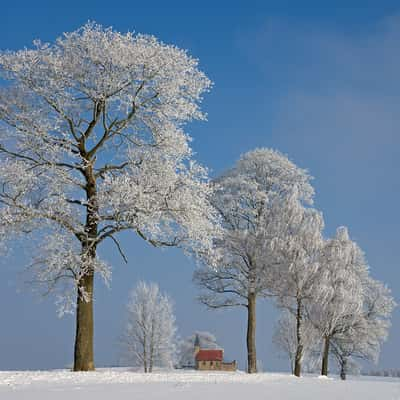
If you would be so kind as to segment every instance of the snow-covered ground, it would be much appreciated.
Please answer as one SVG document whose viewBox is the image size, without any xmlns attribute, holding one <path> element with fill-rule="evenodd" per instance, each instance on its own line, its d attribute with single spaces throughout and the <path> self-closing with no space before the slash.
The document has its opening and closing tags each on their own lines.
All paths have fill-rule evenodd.
<svg viewBox="0 0 400 400">
<path fill-rule="evenodd" d="M 351 378 L 344 382 L 337 379 L 308 376 L 299 379 L 286 374 L 270 373 L 263 373 L 251 375 L 239 372 L 233 373 L 212 373 L 192 371 L 180 371 L 145 374 L 122 369 L 101 369 L 95 372 L 83 373 L 75 373 L 65 370 L 43 371 L 0 371 L 0 400 L 65 400 L 69 399 L 102 400 L 154 400 L 158 399 L 189 400 L 194 399 L 209 400 L 213 399 L 242 400 L 268 399 L 275 400 L 312 400 L 316 399 L 329 400 L 400 400 L 400 380 L 387 378 Z"/>
</svg>

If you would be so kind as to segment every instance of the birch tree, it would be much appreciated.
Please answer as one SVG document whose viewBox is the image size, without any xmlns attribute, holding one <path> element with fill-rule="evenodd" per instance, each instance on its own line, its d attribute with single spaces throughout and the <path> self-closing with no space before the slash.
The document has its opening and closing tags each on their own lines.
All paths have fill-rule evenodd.
<svg viewBox="0 0 400 400">
<path fill-rule="evenodd" d="M 314 301 L 310 304 L 309 315 L 315 326 L 319 330 L 324 343 L 322 358 L 321 375 L 328 375 L 328 363 L 332 338 L 344 332 L 355 322 L 363 307 L 363 283 L 368 277 L 368 267 L 363 253 L 356 243 L 351 240 L 346 227 L 339 227 L 334 238 L 327 240 L 321 254 L 321 278 L 319 284 L 319 290 L 315 292 Z"/>
<path fill-rule="evenodd" d="M 360 359 L 374 362 L 378 361 L 381 345 L 386 340 L 390 326 L 390 319 L 395 303 L 388 288 L 380 282 L 368 277 L 363 283 L 363 305 L 358 314 L 350 320 L 348 324 L 343 326 L 343 329 L 333 335 L 331 342 L 332 348 L 332 353 L 335 357 L 339 366 L 341 379 L 345 381 L 347 373 L 352 367 L 357 366 L 356 360 Z"/>
<path fill-rule="evenodd" d="M 295 374 L 296 360 L 296 356 L 298 353 L 299 344 L 298 325 L 298 320 L 294 314 L 286 309 L 284 309 L 275 327 L 273 337 L 273 342 L 279 351 L 288 357 L 292 374 Z M 318 333 L 308 319 L 304 319 L 300 326 L 301 334 L 300 336 L 302 344 L 302 360 L 313 363 L 314 354 L 316 346 L 319 342 L 319 338 Z"/>
<path fill-rule="evenodd" d="M 127 321 L 124 333 L 122 337 L 122 342 L 125 352 L 125 357 L 129 360 L 133 361 L 134 365 L 143 367 L 145 373 L 152 372 L 155 366 L 172 368 L 176 357 L 176 329 L 172 303 L 168 296 L 161 293 L 157 284 L 151 283 L 139 282 L 135 289 L 132 290 L 129 301 L 127 305 Z"/>
<path fill-rule="evenodd" d="M 274 247 L 279 231 L 279 223 L 287 197 L 294 197 L 298 202 L 312 203 L 313 189 L 309 182 L 311 178 L 306 171 L 299 168 L 279 152 L 268 149 L 257 149 L 243 155 L 233 168 L 214 181 L 215 192 L 211 200 L 222 220 L 223 232 L 222 238 L 215 240 L 217 268 L 209 268 L 207 257 L 203 257 L 205 266 L 195 272 L 194 280 L 202 290 L 199 297 L 201 302 L 212 308 L 243 306 L 247 311 L 247 333 L 246 337 L 248 357 L 248 373 L 257 372 L 255 335 L 256 333 L 256 306 L 257 298 L 267 295 L 273 283 L 271 269 L 275 268 Z"/>
<path fill-rule="evenodd" d="M 297 347 L 296 324 L 296 320 L 292 313 L 287 312 L 289 311 L 284 311 L 277 322 L 274 331 L 273 338 L 273 342 L 280 352 L 284 353 L 288 357 L 292 374 L 294 374 L 295 358 Z"/>
<path fill-rule="evenodd" d="M 273 270 L 273 277 L 270 291 L 276 296 L 279 307 L 286 309 L 295 316 L 296 344 L 296 350 L 294 360 L 294 375 L 301 376 L 301 366 L 306 347 L 307 335 L 306 328 L 309 324 L 306 313 L 306 303 L 314 297 L 319 284 L 319 259 L 321 247 L 323 242 L 322 237 L 323 221 L 321 213 L 312 208 L 304 207 L 299 200 L 295 189 L 292 195 L 287 197 L 281 208 L 280 216 L 276 223 L 277 234 L 274 246 L 278 267 Z"/>
<path fill-rule="evenodd" d="M 120 32 L 89 22 L 77 31 L 66 33 L 53 43 L 34 42 L 34 47 L 16 51 L 2 51 L 0 57 L 0 239 L 9 240 L 5 247 L 12 245 L 18 237 L 29 234 L 42 239 L 32 264 L 36 273 L 34 280 L 45 285 L 48 291 L 57 290 L 62 312 L 76 310 L 76 336 L 74 354 L 74 370 L 94 370 L 93 339 L 93 285 L 95 273 L 109 280 L 111 269 L 98 257 L 97 248 L 107 240 L 112 241 L 125 260 L 118 238 L 119 232 L 128 231 L 138 235 L 153 246 L 179 246 L 189 253 L 209 254 L 216 225 L 216 214 L 207 199 L 211 195 L 206 170 L 193 160 L 189 137 L 183 130 L 184 124 L 194 119 L 204 120 L 205 116 L 199 108 L 203 93 L 210 88 L 210 81 L 198 68 L 198 61 L 176 47 L 162 43 L 152 36 Z"/>
</svg>

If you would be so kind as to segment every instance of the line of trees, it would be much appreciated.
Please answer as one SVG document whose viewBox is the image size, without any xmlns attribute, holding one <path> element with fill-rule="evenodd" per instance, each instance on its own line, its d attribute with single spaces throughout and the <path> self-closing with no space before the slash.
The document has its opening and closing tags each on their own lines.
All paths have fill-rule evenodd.
<svg viewBox="0 0 400 400">
<path fill-rule="evenodd" d="M 207 257 L 202 257 L 203 265 L 194 273 L 194 280 L 201 290 L 199 300 L 210 308 L 244 306 L 247 310 L 247 335 L 248 373 L 257 372 L 255 328 L 256 324 L 256 302 L 258 298 L 271 298 L 283 312 L 273 340 L 289 357 L 292 371 L 297 376 L 301 376 L 302 362 L 305 357 L 321 358 L 321 375 L 327 375 L 329 357 L 334 356 L 340 366 L 341 376 L 344 380 L 350 365 L 358 358 L 377 360 L 381 343 L 387 335 L 394 302 L 387 287 L 370 277 L 367 263 L 363 253 L 357 244 L 350 239 L 347 228 L 341 226 L 333 239 L 323 239 L 324 222 L 321 213 L 312 207 L 313 191 L 307 171 L 300 169 L 279 152 L 268 149 L 257 149 L 243 155 L 234 167 L 213 181 L 214 189 L 212 203 L 222 218 L 223 235 L 215 240 L 218 268 L 213 267 Z"/>
<path fill-rule="evenodd" d="M 385 377 L 393 377 L 400 378 L 400 370 L 398 369 L 385 369 L 383 370 L 375 370 L 369 371 L 362 375 L 370 376 Z"/>
<path fill-rule="evenodd" d="M 176 47 L 162 43 L 152 36 L 120 33 L 91 22 L 76 31 L 64 35 L 51 44 L 37 41 L 34 48 L 0 53 L 0 242 L 4 250 L 17 239 L 27 236 L 42 241 L 35 249 L 31 263 L 32 281 L 43 286 L 46 293 L 56 291 L 60 313 L 76 312 L 76 330 L 74 352 L 74 371 L 94 370 L 93 333 L 94 278 L 97 274 L 109 283 L 111 271 L 109 265 L 99 258 L 98 249 L 106 241 L 111 241 L 122 258 L 127 260 L 118 238 L 121 232 L 130 231 L 154 247 L 177 246 L 201 260 L 202 266 L 196 271 L 194 280 L 203 290 L 199 299 L 210 308 L 241 306 L 247 310 L 247 333 L 248 373 L 257 372 L 256 340 L 256 303 L 261 298 L 273 298 L 277 305 L 288 313 L 282 323 L 294 328 L 294 373 L 299 376 L 304 355 L 315 348 L 307 342 L 311 330 L 323 345 L 322 373 L 327 374 L 329 354 L 333 354 L 346 371 L 349 360 L 357 357 L 374 358 L 387 332 L 393 301 L 385 287 L 371 278 L 362 252 L 341 227 L 334 239 L 323 239 L 323 215 L 312 207 L 314 192 L 308 172 L 298 167 L 277 151 L 262 148 L 244 154 L 232 169 L 210 183 L 206 169 L 194 162 L 189 136 L 184 132 L 184 125 L 193 119 L 205 120 L 200 105 L 204 93 L 210 89 L 211 82 L 198 68 L 198 61 Z M 162 324 L 161 314 L 168 311 L 168 302 L 154 286 L 141 286 L 136 294 L 161 306 L 156 313 Z M 137 353 L 149 370 L 157 357 L 156 348 L 150 349 L 147 341 Z M 155 320 L 135 322 L 148 332 Z M 139 321 L 140 310 L 134 308 L 129 312 Z"/>
</svg>

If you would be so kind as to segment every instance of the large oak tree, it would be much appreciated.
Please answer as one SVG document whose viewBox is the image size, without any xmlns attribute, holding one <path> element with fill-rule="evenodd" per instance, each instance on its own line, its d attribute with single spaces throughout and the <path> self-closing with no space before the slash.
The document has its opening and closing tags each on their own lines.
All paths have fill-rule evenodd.
<svg viewBox="0 0 400 400">
<path fill-rule="evenodd" d="M 210 248 L 215 227 L 215 214 L 207 199 L 210 194 L 206 171 L 192 160 L 190 138 L 183 130 L 183 124 L 194 119 L 205 119 L 199 107 L 203 93 L 209 89 L 210 81 L 198 68 L 198 62 L 184 51 L 146 35 L 122 34 L 110 28 L 106 29 L 93 23 L 89 23 L 76 31 L 66 33 L 52 44 L 36 41 L 34 48 L 0 52 L 0 236 L 5 240 L 13 239 L 20 234 L 32 234 L 43 239 L 32 264 L 36 272 L 35 280 L 46 285 L 50 291 L 60 286 L 63 312 L 76 307 L 76 332 L 74 370 L 94 370 L 93 343 L 93 291 L 94 277 L 98 272 L 107 280 L 110 273 L 107 265 L 98 258 L 97 249 L 106 240 L 112 241 L 123 256 L 123 250 L 118 241 L 118 233 L 129 230 L 154 246 L 180 246 L 189 252 L 207 254 Z"/>
</svg>

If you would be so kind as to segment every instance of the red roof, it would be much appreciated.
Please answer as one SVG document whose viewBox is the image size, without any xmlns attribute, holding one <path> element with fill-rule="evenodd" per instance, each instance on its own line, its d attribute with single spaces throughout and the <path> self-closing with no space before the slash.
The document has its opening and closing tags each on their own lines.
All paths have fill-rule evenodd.
<svg viewBox="0 0 400 400">
<path fill-rule="evenodd" d="M 223 350 L 207 349 L 202 349 L 201 351 L 200 349 L 196 355 L 196 361 L 222 361 L 223 359 Z"/>
</svg>

